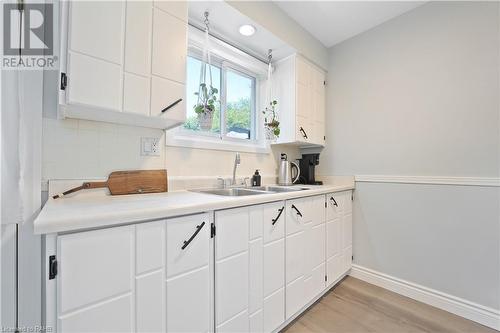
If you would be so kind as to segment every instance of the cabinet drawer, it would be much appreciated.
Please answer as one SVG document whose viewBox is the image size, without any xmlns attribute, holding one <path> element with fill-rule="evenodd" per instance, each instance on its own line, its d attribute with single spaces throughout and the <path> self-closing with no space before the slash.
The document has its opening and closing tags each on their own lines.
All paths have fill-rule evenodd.
<svg viewBox="0 0 500 333">
<path fill-rule="evenodd" d="M 274 203 L 263 205 L 263 218 L 264 240 L 264 244 L 284 237 L 285 223 L 285 202 L 278 202 Z"/>
<path fill-rule="evenodd" d="M 167 273 L 167 278 L 207 265 L 209 262 L 210 223 L 208 214 L 199 214 L 180 218 L 168 219 L 166 222 L 166 241 L 167 263 L 166 267 Z M 199 227 L 200 230 L 188 245 L 183 249 L 184 242 L 188 241 L 197 231 Z"/>
</svg>

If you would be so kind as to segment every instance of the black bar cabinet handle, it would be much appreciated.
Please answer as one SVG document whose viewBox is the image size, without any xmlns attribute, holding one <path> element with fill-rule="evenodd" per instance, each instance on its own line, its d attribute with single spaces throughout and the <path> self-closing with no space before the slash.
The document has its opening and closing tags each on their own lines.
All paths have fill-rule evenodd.
<svg viewBox="0 0 500 333">
<path fill-rule="evenodd" d="M 330 200 L 332 200 L 334 204 L 334 206 L 338 207 L 338 205 L 335 199 L 333 198 L 335 197 L 331 197 Z"/>
<path fill-rule="evenodd" d="M 300 127 L 300 130 L 303 134 L 303 136 L 306 140 L 308 138 L 307 134 L 303 128 L 304 127 Z"/>
<path fill-rule="evenodd" d="M 163 113 L 167 111 L 171 108 L 178 104 L 179 103 L 184 99 L 181 98 L 177 100 L 163 109 L 162 111 L 161 109 L 161 113 Z"/>
<path fill-rule="evenodd" d="M 205 224 L 205 222 L 204 222 L 200 225 L 196 226 L 196 230 L 190 238 L 186 241 L 184 241 L 183 246 L 182 245 L 181 250 L 184 250 L 197 235 L 203 227 Z"/>
<path fill-rule="evenodd" d="M 278 209 L 278 216 L 277 214 L 276 218 L 272 219 L 272 225 L 275 225 L 276 221 L 277 222 L 281 215 L 285 207 L 284 206 L 280 209 Z"/>
<path fill-rule="evenodd" d="M 292 204 L 291 208 L 292 208 L 296 211 L 297 215 L 300 215 L 298 216 L 303 217 L 302 213 L 298 210 L 296 206 Z"/>
</svg>

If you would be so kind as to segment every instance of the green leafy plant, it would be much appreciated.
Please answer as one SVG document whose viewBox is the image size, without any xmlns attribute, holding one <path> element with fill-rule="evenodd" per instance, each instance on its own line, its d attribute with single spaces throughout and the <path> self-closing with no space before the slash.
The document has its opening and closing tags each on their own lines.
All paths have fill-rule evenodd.
<svg viewBox="0 0 500 333">
<path fill-rule="evenodd" d="M 194 94 L 199 97 L 199 101 L 194 107 L 194 111 L 198 114 L 209 113 L 213 113 L 215 109 L 215 104 L 217 101 L 217 97 L 218 89 L 214 87 L 210 86 L 207 87 L 206 83 L 200 83 L 200 92 L 195 92 Z"/>
<path fill-rule="evenodd" d="M 262 111 L 265 116 L 265 126 L 277 137 L 279 137 L 280 133 L 280 126 L 279 128 L 280 123 L 277 117 L 276 108 L 277 104 L 278 104 L 276 100 L 274 100 L 269 103 L 269 106 L 266 107 L 264 111 Z"/>
</svg>

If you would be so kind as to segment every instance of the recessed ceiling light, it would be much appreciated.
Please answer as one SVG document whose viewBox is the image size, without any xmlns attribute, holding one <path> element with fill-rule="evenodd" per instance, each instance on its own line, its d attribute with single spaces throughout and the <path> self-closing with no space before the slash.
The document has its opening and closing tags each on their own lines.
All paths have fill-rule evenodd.
<svg viewBox="0 0 500 333">
<path fill-rule="evenodd" d="M 240 26 L 239 30 L 240 34 L 244 35 L 245 36 L 249 36 L 253 35 L 256 31 L 255 27 L 251 25 L 247 24 Z"/>
</svg>

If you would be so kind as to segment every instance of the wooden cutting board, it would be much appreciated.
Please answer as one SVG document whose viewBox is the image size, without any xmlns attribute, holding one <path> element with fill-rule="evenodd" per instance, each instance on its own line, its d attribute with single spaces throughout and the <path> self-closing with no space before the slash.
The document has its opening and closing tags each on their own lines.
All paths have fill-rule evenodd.
<svg viewBox="0 0 500 333">
<path fill-rule="evenodd" d="M 163 169 L 161 170 L 148 170 L 120 171 L 112 172 L 109 176 L 107 181 L 101 182 L 86 182 L 79 186 L 52 197 L 55 199 L 60 198 L 71 193 L 84 189 L 103 188 L 108 188 L 112 196 L 113 195 L 140 194 L 166 192 L 168 191 L 167 170 Z"/>
</svg>

